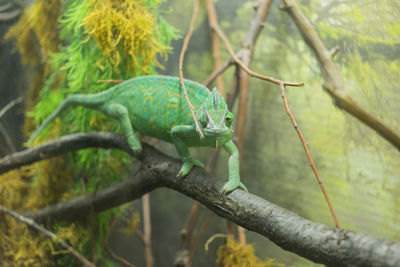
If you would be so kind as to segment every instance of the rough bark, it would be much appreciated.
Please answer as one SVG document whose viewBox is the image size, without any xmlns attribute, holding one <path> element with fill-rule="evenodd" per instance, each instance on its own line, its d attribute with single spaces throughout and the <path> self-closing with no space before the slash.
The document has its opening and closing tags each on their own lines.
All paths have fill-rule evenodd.
<svg viewBox="0 0 400 267">
<path fill-rule="evenodd" d="M 175 178 L 181 164 L 178 160 L 169 157 L 149 146 L 144 144 L 142 158 L 142 168 L 136 175 L 112 187 L 99 191 L 94 199 L 92 195 L 83 196 L 39 210 L 36 214 L 30 213 L 24 213 L 39 222 L 49 219 L 72 220 L 88 215 L 91 208 L 98 212 L 105 210 L 136 199 L 158 187 L 166 187 L 177 191 L 201 203 L 218 215 L 233 221 L 251 231 L 256 232 L 268 238 L 282 248 L 318 263 L 322 263 L 328 266 L 400 266 L 400 242 L 381 239 L 347 230 L 340 230 L 309 221 L 283 208 L 252 194 L 237 190 L 226 196 L 222 195 L 217 189 L 224 181 L 220 181 L 217 187 L 204 170 L 195 167 L 186 178 Z M 109 148 L 113 147 L 128 150 L 127 144 L 120 135 L 99 133 L 70 135 L 45 144 L 38 148 L 20 152 L 32 162 L 43 159 L 43 155 L 37 153 L 38 149 L 49 149 L 49 144 L 58 144 L 58 149 L 53 149 L 52 155 L 60 154 L 66 151 L 95 145 Z M 4 159 L 0 159 L 1 167 L 11 169 L 6 165 L 21 166 L 22 161 L 15 163 L 16 156 L 10 156 L 4 164 Z"/>
</svg>

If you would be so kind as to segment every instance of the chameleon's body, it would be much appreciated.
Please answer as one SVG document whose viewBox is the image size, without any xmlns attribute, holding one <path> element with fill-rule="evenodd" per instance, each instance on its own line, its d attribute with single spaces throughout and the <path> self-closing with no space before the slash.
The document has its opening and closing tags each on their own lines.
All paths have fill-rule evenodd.
<svg viewBox="0 0 400 267">
<path fill-rule="evenodd" d="M 196 146 L 208 146 L 212 147 L 223 146 L 230 155 L 229 164 L 229 180 L 222 189 L 225 194 L 239 187 L 246 188 L 240 181 L 239 170 L 239 153 L 232 140 L 232 123 L 233 115 L 228 109 L 225 101 L 215 88 L 211 92 L 201 84 L 187 80 L 185 82 L 189 98 L 193 106 L 205 138 L 201 138 L 196 130 L 191 113 L 178 78 L 166 76 L 144 76 L 128 80 L 100 93 L 85 95 L 76 94 L 68 96 L 60 105 L 42 124 L 34 133 L 29 141 L 35 139 L 43 129 L 52 121 L 66 108 L 71 105 L 79 105 L 100 111 L 116 119 L 120 122 L 122 133 L 127 139 L 129 145 L 135 153 L 140 153 L 141 145 L 136 132 L 163 140 L 174 144 L 183 162 L 183 166 L 177 176 L 182 178 L 192 169 L 193 165 L 203 166 L 202 162 L 192 159 L 187 147 Z"/>
</svg>

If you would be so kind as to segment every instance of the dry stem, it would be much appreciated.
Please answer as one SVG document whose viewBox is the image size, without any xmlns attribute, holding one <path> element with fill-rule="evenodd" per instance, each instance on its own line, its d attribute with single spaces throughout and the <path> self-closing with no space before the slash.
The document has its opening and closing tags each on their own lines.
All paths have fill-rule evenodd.
<svg viewBox="0 0 400 267">
<path fill-rule="evenodd" d="M 307 158 L 311 167 L 320 186 L 325 198 L 328 205 L 335 224 L 337 228 L 340 228 L 338 220 L 336 216 L 328 195 L 323 185 L 318 172 L 310 154 L 307 143 L 299 128 L 291 111 L 289 107 L 285 91 L 285 86 L 282 82 L 280 85 L 280 90 L 284 105 L 286 111 L 299 137 L 302 143 L 307 156 Z"/>
<path fill-rule="evenodd" d="M 220 29 L 218 24 L 215 23 L 211 25 L 211 26 L 218 35 L 223 41 L 230 55 L 237 64 L 242 68 L 251 76 L 277 84 L 279 84 L 283 82 L 286 86 L 290 86 L 301 87 L 305 85 L 303 83 L 289 82 L 282 81 L 278 79 L 261 74 L 253 71 L 246 66 L 234 53 L 229 41 L 221 29 Z"/>
<path fill-rule="evenodd" d="M 146 267 L 151 267 L 154 265 L 154 261 L 152 253 L 151 242 L 151 228 L 150 207 L 150 198 L 149 194 L 145 194 L 142 199 L 143 216 L 143 220 L 144 228 L 143 230 L 144 234 L 143 239 L 145 247 L 145 255 Z"/>
<path fill-rule="evenodd" d="M 199 0 L 194 0 L 194 3 L 192 16 L 188 32 L 184 40 L 182 48 L 179 59 L 179 73 L 180 81 L 185 97 L 190 109 L 193 119 L 195 123 L 196 129 L 199 134 L 201 138 L 204 138 L 204 135 L 200 127 L 195 114 L 193 105 L 192 105 L 188 96 L 183 77 L 183 64 L 184 56 L 188 46 L 191 36 L 193 32 L 195 22 L 198 14 L 199 4 Z"/>
</svg>

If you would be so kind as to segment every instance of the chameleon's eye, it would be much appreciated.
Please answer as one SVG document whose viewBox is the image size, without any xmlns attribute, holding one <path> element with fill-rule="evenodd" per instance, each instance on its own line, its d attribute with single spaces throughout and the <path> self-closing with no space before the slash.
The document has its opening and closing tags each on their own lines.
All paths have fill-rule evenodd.
<svg viewBox="0 0 400 267">
<path fill-rule="evenodd" d="M 201 127 L 204 128 L 206 128 L 207 124 L 207 122 L 203 120 L 200 120 L 199 122 Z"/>
<path fill-rule="evenodd" d="M 226 117 L 225 120 L 225 122 L 228 127 L 231 126 L 232 122 L 232 118 L 228 117 Z"/>
</svg>

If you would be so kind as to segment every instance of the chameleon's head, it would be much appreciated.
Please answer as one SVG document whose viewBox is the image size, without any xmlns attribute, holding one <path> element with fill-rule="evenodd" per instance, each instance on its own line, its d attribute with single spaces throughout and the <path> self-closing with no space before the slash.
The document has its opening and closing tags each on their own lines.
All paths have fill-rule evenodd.
<svg viewBox="0 0 400 267">
<path fill-rule="evenodd" d="M 233 115 L 228 109 L 228 107 L 224 99 L 220 94 L 216 88 L 214 88 L 200 108 L 198 112 L 197 117 L 202 128 L 205 138 L 211 145 L 216 147 L 222 145 L 231 140 L 233 131 L 232 132 L 232 127 Z"/>
</svg>

